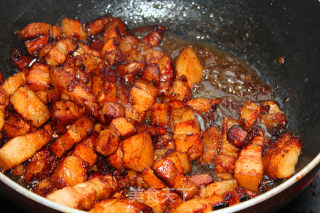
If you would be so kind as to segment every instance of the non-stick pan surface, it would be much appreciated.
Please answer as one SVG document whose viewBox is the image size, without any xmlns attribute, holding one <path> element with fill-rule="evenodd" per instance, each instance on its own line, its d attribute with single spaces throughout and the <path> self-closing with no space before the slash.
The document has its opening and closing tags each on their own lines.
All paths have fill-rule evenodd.
<svg viewBox="0 0 320 213">
<path fill-rule="evenodd" d="M 277 100 L 288 116 L 290 127 L 294 133 L 301 136 L 303 143 L 302 155 L 299 161 L 298 170 L 302 176 L 296 176 L 263 199 L 265 199 L 283 191 L 278 199 L 278 195 L 268 201 L 256 200 L 251 200 L 248 205 L 232 210 L 236 210 L 260 203 L 246 210 L 259 209 L 259 212 L 277 208 L 282 205 L 306 186 L 318 171 L 318 167 L 314 168 L 318 164 L 320 156 L 316 158 L 320 150 L 320 53 L 320 2 L 316 0 L 308 0 L 304 1 L 296 0 L 270 1 L 243 0 L 233 1 L 229 0 L 197 1 L 179 0 L 150 1 L 146 0 L 138 1 L 103 1 L 87 0 L 81 1 L 49 0 L 45 1 L 31 0 L 1 0 L 0 5 L 0 69 L 6 78 L 14 73 L 15 69 L 8 59 L 14 47 L 23 48 L 23 44 L 13 32 L 32 22 L 41 21 L 53 24 L 61 21 L 63 17 L 77 18 L 81 21 L 90 20 L 109 13 L 122 18 L 130 27 L 161 24 L 166 26 L 169 31 L 191 40 L 201 40 L 212 43 L 219 48 L 231 53 L 255 68 L 263 80 L 273 87 L 278 98 Z M 34 199 L 31 195 L 27 193 L 21 188 L 16 186 L 0 174 L 0 179 L 8 185 L 1 184 L 0 192 L 11 197 L 19 196 L 16 190 Z M 38 207 L 31 199 L 20 198 L 27 201 L 26 208 L 37 206 L 37 212 L 48 211 L 48 207 L 43 206 Z M 277 63 L 277 57 L 284 57 L 284 64 Z M 44 204 L 51 206 L 51 202 Z"/>
</svg>

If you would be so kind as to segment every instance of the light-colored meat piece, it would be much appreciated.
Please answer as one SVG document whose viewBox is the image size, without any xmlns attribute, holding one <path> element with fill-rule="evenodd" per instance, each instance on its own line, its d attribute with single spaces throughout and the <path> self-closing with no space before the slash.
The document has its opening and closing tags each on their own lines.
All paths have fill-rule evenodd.
<svg viewBox="0 0 320 213">
<path fill-rule="evenodd" d="M 118 148 L 119 142 L 119 138 L 116 134 L 116 133 L 109 129 L 105 129 L 99 133 L 99 135 L 95 143 L 95 150 L 104 156 L 108 156 L 114 153 Z"/>
<path fill-rule="evenodd" d="M 97 155 L 93 149 L 86 144 L 82 142 L 78 144 L 77 144 L 72 153 L 73 156 L 76 156 L 80 158 L 89 164 L 89 166 L 93 166 L 95 164 L 97 157 Z"/>
<path fill-rule="evenodd" d="M 260 106 L 250 101 L 247 101 L 244 106 L 240 109 L 240 113 L 239 120 L 245 129 L 250 129 L 255 123 L 260 113 Z"/>
<path fill-rule="evenodd" d="M 85 117 L 81 117 L 73 124 L 69 127 L 66 133 L 64 134 L 54 142 L 52 143 L 50 147 L 53 153 L 59 157 L 61 157 L 77 143 L 84 139 L 90 134 L 93 129 L 94 125 L 92 121 L 89 118 Z"/>
<path fill-rule="evenodd" d="M 159 189 L 167 187 L 166 186 L 154 173 L 152 169 L 148 168 L 145 168 L 141 174 L 142 179 L 143 177 L 144 182 L 148 184 L 150 188 L 151 187 L 155 189 Z"/>
<path fill-rule="evenodd" d="M 17 33 L 20 37 L 20 38 L 24 40 L 28 39 L 41 35 L 50 35 L 51 25 L 46 23 L 40 22 L 35 22 L 29 24 L 23 29 L 22 30 L 17 32 Z"/>
<path fill-rule="evenodd" d="M 64 158 L 63 158 L 57 166 L 53 174 L 50 179 L 51 182 L 58 188 L 62 188 L 68 186 L 75 186 L 75 185 L 86 181 L 87 179 L 87 166 L 88 164 L 86 163 L 80 158 L 76 156 L 68 156 Z"/>
<path fill-rule="evenodd" d="M 3 130 L 8 138 L 13 138 L 17 136 L 23 135 L 29 132 L 31 127 L 30 123 L 24 119 L 18 114 L 14 113 L 15 114 L 12 114 L 7 118 L 3 127 Z"/>
<path fill-rule="evenodd" d="M 157 90 L 153 85 L 146 81 L 138 80 L 140 81 L 136 81 L 130 91 L 130 100 L 132 104 L 132 108 L 138 112 L 138 113 L 142 113 L 146 111 L 152 106 L 155 101 L 157 94 Z"/>
<path fill-rule="evenodd" d="M 152 124 L 153 125 L 161 127 L 169 127 L 169 119 L 170 113 L 169 115 L 170 108 L 168 103 L 155 103 L 152 108 L 151 122 Z"/>
<path fill-rule="evenodd" d="M 12 95 L 21 85 L 25 84 L 26 80 L 25 79 L 25 74 L 23 72 L 19 72 L 12 76 L 11 76 L 5 80 L 2 86 L 7 95 Z"/>
<path fill-rule="evenodd" d="M 274 101 L 266 101 L 261 104 L 260 112 L 261 110 L 261 123 L 262 123 L 267 127 L 269 131 L 272 131 L 274 129 L 282 129 L 286 124 L 287 123 L 286 116 L 281 110 L 278 106 Z"/>
<path fill-rule="evenodd" d="M 152 212 L 152 208 L 136 200 L 132 199 L 121 199 L 114 198 L 110 199 L 106 199 L 100 202 L 96 203 L 92 209 L 91 208 L 90 213 L 117 213 L 121 212 L 132 213 L 150 213 Z"/>
<path fill-rule="evenodd" d="M 170 95 L 170 100 L 173 100 L 184 101 L 188 100 L 192 98 L 192 94 L 189 85 L 188 87 L 188 83 L 183 81 L 179 79 L 177 79 L 173 81 L 172 88 Z"/>
<path fill-rule="evenodd" d="M 200 190 L 200 197 L 203 198 L 207 198 L 213 195 L 222 195 L 226 193 L 227 192 L 234 191 L 238 186 L 236 179 L 230 179 L 232 180 L 221 181 L 212 183 L 208 185 Z"/>
<path fill-rule="evenodd" d="M 18 136 L 10 140 L 1 147 L 0 152 L 0 168 L 4 171 L 8 170 L 22 163 L 33 156 L 40 149 L 49 142 L 51 136 L 45 128 L 43 128 L 36 131 L 22 136 Z"/>
<path fill-rule="evenodd" d="M 204 150 L 202 155 L 201 156 L 198 160 L 198 163 L 208 164 L 212 164 L 214 161 L 216 156 L 217 156 L 220 144 L 221 144 L 222 138 L 219 130 L 216 126 L 212 126 L 210 127 L 202 133 L 202 142 L 204 146 Z"/>
<path fill-rule="evenodd" d="M 88 36 L 97 34 L 103 31 L 104 28 L 106 24 L 113 20 L 113 17 L 111 16 L 107 16 L 103 17 L 96 19 L 92 21 L 87 24 L 86 25 L 86 31 L 88 35 Z"/>
<path fill-rule="evenodd" d="M 64 63 L 68 57 L 66 56 L 74 50 L 75 50 L 76 46 L 75 41 L 74 43 L 71 39 L 65 38 L 66 39 L 61 39 L 55 43 L 45 56 L 45 60 L 48 65 L 53 66 L 57 66 Z"/>
<path fill-rule="evenodd" d="M 258 192 L 259 186 L 263 176 L 263 172 L 262 151 L 262 146 L 251 144 L 249 144 L 240 151 L 239 157 L 235 163 L 234 176 L 237 180 L 240 186 L 252 190 L 250 191 Z"/>
<path fill-rule="evenodd" d="M 185 174 L 191 171 L 192 167 L 191 163 L 187 154 L 188 153 L 182 152 L 173 152 L 169 154 L 165 157 L 165 158 L 173 162 L 175 165 L 177 169 L 180 173 Z"/>
<path fill-rule="evenodd" d="M 263 161 L 264 171 L 270 178 L 277 179 L 283 179 L 291 177 L 295 171 L 295 167 L 298 161 L 299 156 L 301 153 L 301 149 L 302 143 L 300 138 L 292 136 L 290 133 L 284 133 L 273 145 L 272 147 L 268 149 L 265 156 L 263 156 Z"/>
<path fill-rule="evenodd" d="M 83 40 L 83 41 L 87 39 L 87 35 L 82 26 L 80 22 L 77 20 L 75 19 L 65 18 L 62 20 L 62 24 L 61 28 L 62 32 L 67 38 Z"/>
<path fill-rule="evenodd" d="M 196 98 L 194 98 L 186 102 L 187 106 L 189 106 L 191 109 L 200 114 L 204 113 L 208 111 L 213 107 L 211 106 L 218 105 L 221 101 L 221 99 L 220 98 L 212 99 L 208 99 L 200 97 Z"/>
<path fill-rule="evenodd" d="M 198 158 L 202 155 L 203 151 L 203 145 L 201 141 L 201 137 L 200 134 L 196 133 L 197 134 L 187 135 L 188 134 L 180 135 L 175 135 L 174 138 L 175 147 L 176 151 L 181 152 L 186 152 L 191 160 L 197 159 Z"/>
<path fill-rule="evenodd" d="M 189 46 L 186 46 L 179 55 L 176 61 L 175 67 L 176 67 L 177 74 L 176 79 L 179 79 L 184 76 L 187 80 L 189 87 L 191 88 L 196 84 L 200 82 L 202 78 L 202 74 L 204 69 L 200 61 L 197 56 L 196 52 Z"/>
<path fill-rule="evenodd" d="M 49 41 L 49 36 L 47 35 L 41 35 L 43 36 L 36 37 L 30 40 L 25 41 L 25 45 L 28 53 L 31 55 L 37 56 L 38 52 L 45 46 L 46 46 Z"/>
<path fill-rule="evenodd" d="M 47 65 L 45 65 L 38 63 L 34 63 L 30 70 L 26 76 L 26 84 L 29 88 L 35 92 L 42 90 L 48 89 L 50 86 L 50 81 L 49 69 Z"/>
<path fill-rule="evenodd" d="M 34 92 L 26 87 L 22 86 L 14 92 L 10 98 L 10 102 L 18 113 L 19 113 L 26 119 L 31 121 L 34 126 L 39 127 L 47 121 L 50 117 L 50 112 L 48 108 Z"/>
<path fill-rule="evenodd" d="M 213 182 L 213 179 L 211 175 L 207 173 L 202 173 L 200 174 L 196 174 L 189 176 L 189 179 L 193 181 L 198 187 L 205 186 Z"/>
<path fill-rule="evenodd" d="M 124 138 L 133 135 L 136 131 L 135 127 L 124 117 L 119 117 L 112 120 L 110 125 L 111 129 L 112 129 L 116 132 L 119 137 L 123 137 Z"/>
</svg>

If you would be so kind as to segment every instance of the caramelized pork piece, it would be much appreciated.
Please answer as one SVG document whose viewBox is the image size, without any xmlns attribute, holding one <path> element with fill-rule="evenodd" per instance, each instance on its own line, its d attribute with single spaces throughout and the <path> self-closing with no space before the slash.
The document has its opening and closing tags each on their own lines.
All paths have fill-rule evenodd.
<svg viewBox="0 0 320 213">
<path fill-rule="evenodd" d="M 189 100 L 192 96 L 191 90 L 190 89 L 187 83 L 187 82 L 177 79 L 173 82 L 172 89 L 170 96 L 170 100 L 174 100 L 183 101 Z"/>
<path fill-rule="evenodd" d="M 159 68 L 157 64 L 150 64 L 146 65 L 143 71 L 142 76 L 143 79 L 152 83 L 155 85 L 158 85 L 160 80 L 160 73 Z"/>
<path fill-rule="evenodd" d="M 143 132 L 147 132 L 152 136 L 160 136 L 165 135 L 168 131 L 167 129 L 162 127 L 158 127 L 147 125 L 143 125 L 139 126 L 139 127 L 137 131 L 138 133 Z"/>
<path fill-rule="evenodd" d="M 106 199 L 95 204 L 93 208 L 90 211 L 90 213 L 116 213 L 120 212 L 135 213 L 150 213 L 152 212 L 152 208 L 136 200 L 132 199 L 121 199 L 113 198 L 111 199 Z"/>
<path fill-rule="evenodd" d="M 49 41 L 49 37 L 48 35 L 44 35 L 42 36 L 41 36 L 34 38 L 30 40 L 25 41 L 25 45 L 28 53 L 31 55 L 37 56 L 38 52 L 45 46 L 46 46 Z"/>
<path fill-rule="evenodd" d="M 148 184 L 149 187 L 156 189 L 161 189 L 166 187 L 166 186 L 154 173 L 152 169 L 148 168 L 145 168 L 141 174 L 141 176 L 146 184 Z"/>
<path fill-rule="evenodd" d="M 263 176 L 263 172 L 262 151 L 262 146 L 257 145 L 253 144 L 250 144 L 243 148 L 242 149 L 237 160 L 235 164 L 234 172 L 234 176 L 239 184 L 239 186 L 246 188 L 255 192 L 258 192 L 259 186 Z"/>
<path fill-rule="evenodd" d="M 194 98 L 186 102 L 187 106 L 189 106 L 191 109 L 200 114 L 207 112 L 214 106 L 218 105 L 221 101 L 221 99 L 220 98 L 212 99 L 208 99 L 200 97 L 198 98 Z"/>
<path fill-rule="evenodd" d="M 125 166 L 135 171 L 141 172 L 142 171 L 146 168 L 151 167 L 153 163 L 154 154 L 153 143 L 152 145 L 152 140 L 149 134 L 145 132 L 143 132 L 130 137 L 121 142 L 120 146 L 123 152 L 123 161 Z"/>
<path fill-rule="evenodd" d="M 36 94 L 41 100 L 45 105 L 46 103 L 46 105 L 55 101 L 58 99 L 57 95 L 54 91 L 53 89 L 46 89 L 48 90 L 43 90 L 36 92 Z"/>
<path fill-rule="evenodd" d="M 11 76 L 4 81 L 2 85 L 3 90 L 5 91 L 7 95 L 12 95 L 20 86 L 25 84 L 26 80 L 25 78 L 25 74 L 23 72 L 19 72 L 12 76 Z"/>
<path fill-rule="evenodd" d="M 84 116 L 75 121 L 75 123 L 70 126 L 65 134 L 64 134 L 50 145 L 51 150 L 56 156 L 61 157 L 77 143 L 88 136 L 91 132 L 92 131 L 94 126 L 92 121 L 88 118 Z"/>
<path fill-rule="evenodd" d="M 136 131 L 135 127 L 124 117 L 119 117 L 112 120 L 110 125 L 111 129 L 112 129 L 116 132 L 119 137 L 125 138 L 130 136 L 134 134 Z"/>
<path fill-rule="evenodd" d="M 104 42 L 106 43 L 109 39 L 114 38 L 115 38 L 118 43 L 126 34 L 126 26 L 123 21 L 119 18 L 114 18 L 113 20 L 108 23 L 105 27 L 104 38 Z"/>
<path fill-rule="evenodd" d="M 29 132 L 31 127 L 30 123 L 24 119 L 18 114 L 14 113 L 15 114 L 12 114 L 6 119 L 3 127 L 3 130 L 8 138 L 13 138 L 17 136 L 23 135 Z"/>
<path fill-rule="evenodd" d="M 16 49 L 13 50 L 10 60 L 11 59 L 19 71 L 21 71 L 25 68 L 27 68 L 33 63 L 34 59 L 34 58 L 29 55 L 26 55 L 22 54 L 22 52 Z"/>
<path fill-rule="evenodd" d="M 120 41 L 119 48 L 120 49 L 122 54 L 127 55 L 128 55 L 128 58 L 131 58 L 129 61 L 132 61 L 132 57 L 133 56 L 131 56 L 135 49 L 135 46 L 138 44 L 139 40 L 139 39 L 132 35 L 128 35 L 124 37 L 123 40 Z"/>
<path fill-rule="evenodd" d="M 191 88 L 196 84 L 200 82 L 202 78 L 202 73 L 204 69 L 199 59 L 198 58 L 196 53 L 191 47 L 187 46 L 182 51 L 177 58 L 175 66 L 177 74 L 176 79 L 181 79 L 182 76 L 187 79 L 188 85 Z"/>
<path fill-rule="evenodd" d="M 97 96 L 99 103 L 102 104 L 105 102 L 111 102 L 115 103 L 117 100 L 117 96 L 116 98 L 117 92 L 116 84 L 105 81 L 103 81 L 103 78 L 99 76 L 94 75 L 92 79 L 92 90 L 94 95 Z"/>
<path fill-rule="evenodd" d="M 200 197 L 203 198 L 207 198 L 213 195 L 222 195 L 228 192 L 235 191 L 238 186 L 236 179 L 230 179 L 232 180 L 221 181 L 212 183 L 208 185 L 200 190 Z"/>
<path fill-rule="evenodd" d="M 286 117 L 286 116 L 280 109 L 277 104 L 273 101 L 266 101 L 261 104 L 260 112 L 261 110 L 261 123 L 265 125 L 268 129 L 268 131 L 278 130 L 282 130 L 285 126 L 287 122 Z"/>
<path fill-rule="evenodd" d="M 133 198 L 151 207 L 152 208 L 154 213 L 162 213 L 166 212 L 172 208 L 169 208 L 173 206 L 173 205 L 177 206 L 182 203 L 181 197 L 179 200 L 179 196 L 173 192 L 171 192 L 168 188 L 160 190 L 154 189 L 150 188 L 152 189 L 144 190 L 139 190 L 132 193 Z"/>
<path fill-rule="evenodd" d="M 89 164 L 90 167 L 92 167 L 95 163 L 97 159 L 97 155 L 93 149 L 93 147 L 91 147 L 85 143 L 84 142 L 86 141 L 84 141 L 80 143 L 76 145 L 76 146 L 73 150 L 72 155 L 80 158 L 84 161 Z"/>
<path fill-rule="evenodd" d="M 167 103 L 155 103 L 152 108 L 151 120 L 151 124 L 155 126 L 164 127 L 169 127 L 169 109 L 170 111 L 169 104 Z"/>
<path fill-rule="evenodd" d="M 55 43 L 51 49 L 48 52 L 45 57 L 45 60 L 48 65 L 53 66 L 57 66 L 64 63 L 66 60 L 68 54 L 74 50 L 75 50 L 76 46 L 76 45 L 71 39 L 65 38 L 66 39 L 61 39 Z"/>
<path fill-rule="evenodd" d="M 198 160 L 198 163 L 207 164 L 212 164 L 216 157 L 218 153 L 219 147 L 221 143 L 222 139 L 219 129 L 215 126 L 211 126 L 211 127 L 205 130 L 202 134 L 202 141 L 204 148 L 203 154 L 201 156 Z"/>
<path fill-rule="evenodd" d="M 213 179 L 211 175 L 206 173 L 201 173 L 203 174 L 197 174 L 189 176 L 190 180 L 192 180 L 198 187 L 205 186 L 213 182 Z"/>
<path fill-rule="evenodd" d="M 62 24 L 61 29 L 65 37 L 73 39 L 82 40 L 86 40 L 87 36 L 87 35 L 82 26 L 81 23 L 77 20 L 75 19 L 65 18 L 62 20 Z"/>
<path fill-rule="evenodd" d="M 260 106 L 250 101 L 247 101 L 244 106 L 240 109 L 240 114 L 239 119 L 244 128 L 248 130 L 249 129 L 255 124 L 258 117 L 260 113 Z"/>
<path fill-rule="evenodd" d="M 283 179 L 291 177 L 295 171 L 295 167 L 298 161 L 298 158 L 301 153 L 301 149 L 302 143 L 300 138 L 293 136 L 289 133 L 283 133 L 279 138 L 272 146 L 270 149 L 267 149 L 266 153 L 263 157 L 263 165 L 264 171 L 270 178 L 277 179 Z"/>
<path fill-rule="evenodd" d="M 106 130 L 101 131 L 95 143 L 95 150 L 104 156 L 108 156 L 114 153 L 118 148 L 119 143 L 119 139 L 115 132 L 109 129 L 104 129 Z"/>
<path fill-rule="evenodd" d="M 169 54 L 167 55 L 162 57 L 157 63 L 159 68 L 160 74 L 160 80 L 158 88 L 159 88 L 158 91 L 160 95 L 165 94 L 169 91 L 171 84 L 175 77 L 175 73 L 173 69 L 172 61 Z"/>
<path fill-rule="evenodd" d="M 49 35 L 51 30 L 51 25 L 46 23 L 40 22 L 36 22 L 28 24 L 23 30 L 17 32 L 21 39 L 25 40 L 42 35 Z"/>
<path fill-rule="evenodd" d="M 222 141 L 220 149 L 215 162 L 215 168 L 218 176 L 222 178 L 223 179 L 232 179 L 232 176 L 236 159 L 238 158 L 239 153 L 239 149 L 231 144 L 228 140 L 227 137 L 227 133 L 230 128 L 234 125 L 239 123 L 237 121 L 229 118 L 224 118 L 222 122 Z"/>
<path fill-rule="evenodd" d="M 22 163 L 33 156 L 40 149 L 49 142 L 51 136 L 45 128 L 43 128 L 28 134 L 22 136 L 18 136 L 10 140 L 1 147 L 0 152 L 0 167 L 4 172 Z"/>
<path fill-rule="evenodd" d="M 56 203 L 73 208 L 84 210 L 89 210 L 94 206 L 95 202 L 110 197 L 115 191 L 117 186 L 116 182 L 113 177 L 109 176 L 97 176 L 86 182 L 78 184 L 72 187 L 66 187 L 49 194 L 46 198 Z"/>
<path fill-rule="evenodd" d="M 46 148 L 44 148 L 36 153 L 25 166 L 25 173 L 24 175 L 26 183 L 29 183 L 30 181 L 37 180 L 41 180 L 51 175 L 57 163 L 57 160 L 55 156 Z"/>
<path fill-rule="evenodd" d="M 106 16 L 94 20 L 86 24 L 86 31 L 88 35 L 88 36 L 93 35 L 94 35 L 98 34 L 102 32 L 106 24 L 113 20 L 113 17 L 111 16 Z"/>
<path fill-rule="evenodd" d="M 57 166 L 50 180 L 57 188 L 62 188 L 68 186 L 75 186 L 75 185 L 86 181 L 87 180 L 87 176 L 88 164 L 85 162 L 80 158 L 76 156 L 68 156 L 64 158 L 63 158 Z"/>
<path fill-rule="evenodd" d="M 170 152 L 165 158 L 169 160 L 174 163 L 175 166 L 180 173 L 185 174 L 186 174 L 191 171 L 192 167 L 191 163 L 187 154 L 188 153 L 182 152 Z"/>
<path fill-rule="evenodd" d="M 48 108 L 34 92 L 26 87 L 22 86 L 14 92 L 10 98 L 10 102 L 18 113 L 20 113 L 25 119 L 30 120 L 31 120 L 33 126 L 38 127 L 39 127 L 47 121 L 50 117 L 50 112 Z"/>
<path fill-rule="evenodd" d="M 235 125 L 231 125 L 233 126 L 227 131 L 227 140 L 233 144 L 235 146 L 239 148 L 240 148 L 246 145 L 247 141 L 248 132 L 240 126 L 236 124 Z"/>
<path fill-rule="evenodd" d="M 9 99 L 7 94 L 4 89 L 0 86 L 0 131 L 1 131 L 5 123 L 6 114 L 5 110 L 9 103 Z"/>
<path fill-rule="evenodd" d="M 148 110 L 153 104 L 154 103 L 157 96 L 157 90 L 153 85 L 148 82 L 141 80 L 137 80 L 134 84 L 130 91 L 130 101 L 132 104 L 132 108 L 139 113 L 142 113 Z"/>
<path fill-rule="evenodd" d="M 56 188 L 52 182 L 50 182 L 49 178 L 45 178 L 47 179 L 44 179 L 38 182 L 32 190 L 35 193 L 41 196 L 46 196 L 50 193 L 56 190 Z"/>
<path fill-rule="evenodd" d="M 118 74 L 127 82 L 131 82 L 134 81 L 136 75 L 140 74 L 143 72 L 145 65 L 144 63 L 140 62 L 132 62 L 132 63 L 120 65 L 118 65 L 116 69 Z"/>
<path fill-rule="evenodd" d="M 176 151 L 182 152 L 186 152 L 191 160 L 192 160 L 196 159 L 202 155 L 203 151 L 203 145 L 201 141 L 201 137 L 200 134 L 196 133 L 189 136 L 187 135 L 180 135 L 174 136 L 175 147 Z"/>
<path fill-rule="evenodd" d="M 144 43 L 150 46 L 151 47 L 155 47 L 159 45 L 162 40 L 164 32 L 166 31 L 166 28 L 163 26 L 157 26 L 157 28 L 153 31 L 147 35 L 143 38 L 140 40 Z"/>
<path fill-rule="evenodd" d="M 123 117 L 125 113 L 125 109 L 124 108 L 121 104 L 110 102 L 104 102 L 102 103 L 101 116 L 101 122 L 104 123 L 108 124 L 108 123 L 116 118 Z"/>
<path fill-rule="evenodd" d="M 212 212 L 216 206 L 223 204 L 224 207 L 226 202 L 223 195 L 215 195 L 205 199 L 198 198 L 194 198 L 183 203 L 176 208 L 172 211 L 169 212 L 174 213 L 180 213 L 199 212 Z"/>
<path fill-rule="evenodd" d="M 62 37 L 60 27 L 56 25 L 55 25 L 53 26 L 52 27 L 50 33 L 50 37 L 55 40 L 60 39 Z"/>
<path fill-rule="evenodd" d="M 63 133 L 67 131 L 66 126 L 71 124 L 75 122 L 80 116 L 82 114 L 81 110 L 76 104 L 71 101 L 64 100 L 60 100 L 53 103 L 52 108 L 52 119 L 55 124 L 55 130 L 59 133 Z"/>
<path fill-rule="evenodd" d="M 155 162 L 153 166 L 153 169 L 159 177 L 161 177 L 169 186 L 173 188 L 186 200 L 193 198 L 194 196 L 198 194 L 199 190 L 195 183 L 191 181 L 188 177 L 186 177 L 181 173 L 178 170 L 173 162 L 167 159 L 158 158 Z"/>
<path fill-rule="evenodd" d="M 98 117 L 99 113 L 99 107 L 97 103 L 97 99 L 96 98 L 88 88 L 82 83 L 81 83 L 75 79 L 73 75 L 71 75 L 63 70 L 62 69 L 54 68 L 55 69 L 50 69 L 50 75 L 53 82 L 54 87 L 61 93 L 65 93 L 66 94 L 76 103 L 80 105 L 85 107 L 87 112 L 90 114 L 95 115 L 93 116 Z"/>
<path fill-rule="evenodd" d="M 47 89 L 50 87 L 50 81 L 49 69 L 47 65 L 45 65 L 38 63 L 34 63 L 30 70 L 26 76 L 26 84 L 29 88 L 35 92 Z"/>
</svg>

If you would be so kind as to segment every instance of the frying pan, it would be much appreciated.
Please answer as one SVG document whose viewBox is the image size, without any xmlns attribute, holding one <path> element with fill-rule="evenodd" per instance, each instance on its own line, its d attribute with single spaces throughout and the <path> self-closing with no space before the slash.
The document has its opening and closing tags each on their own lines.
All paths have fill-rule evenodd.
<svg viewBox="0 0 320 213">
<path fill-rule="evenodd" d="M 131 27 L 150 25 L 165 25 L 169 31 L 184 37 L 189 40 L 203 40 L 238 57 L 255 69 L 263 81 L 272 86 L 282 108 L 288 116 L 289 126 L 295 134 L 299 134 L 303 142 L 302 154 L 297 165 L 297 172 L 294 176 L 277 187 L 257 197 L 235 206 L 223 209 L 216 212 L 270 212 L 280 208 L 289 201 L 308 185 L 319 172 L 320 150 L 320 84 L 320 26 L 320 2 L 316 0 L 285 0 L 279 1 L 267 0 L 263 1 L 249 0 L 199 1 L 179 0 L 150 1 L 146 0 L 138 1 L 130 0 L 112 1 L 80 0 L 70 1 L 2 0 L 0 4 L 0 69 L 6 78 L 15 73 L 15 69 L 8 59 L 14 47 L 22 49 L 24 44 L 13 34 L 16 30 L 21 29 L 30 22 L 43 21 L 51 24 L 59 23 L 63 17 L 77 18 L 81 21 L 90 20 L 109 13 L 120 17 Z M 38 212 L 80 212 L 56 204 L 30 192 L 0 173 L 0 192 L 26 210 Z M 284 64 L 277 63 L 277 58 L 284 56 Z"/>
</svg>

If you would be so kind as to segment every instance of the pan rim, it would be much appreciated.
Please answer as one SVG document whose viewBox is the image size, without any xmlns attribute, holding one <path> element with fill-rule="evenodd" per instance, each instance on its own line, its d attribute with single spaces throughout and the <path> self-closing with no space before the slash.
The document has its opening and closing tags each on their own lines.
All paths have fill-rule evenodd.
<svg viewBox="0 0 320 213">
<path fill-rule="evenodd" d="M 235 212 L 242 210 L 262 202 L 272 197 L 293 185 L 301 179 L 320 163 L 320 152 L 316 157 L 297 173 L 293 176 L 276 187 L 256 197 L 233 206 L 214 211 L 214 212 L 218 213 Z M 56 203 L 47 199 L 46 198 L 34 193 L 31 191 L 20 185 L 11 179 L 1 172 L 0 173 L 0 181 L 2 182 L 17 192 L 26 197 L 38 203 L 46 206 L 55 210 L 68 213 L 85 213 L 85 211 L 80 210 L 64 206 Z"/>
</svg>

